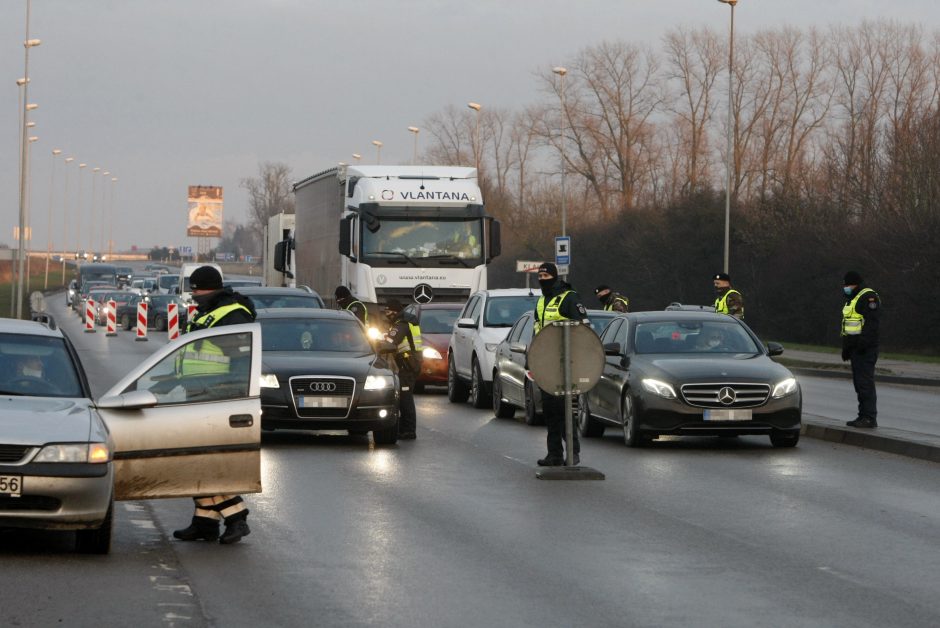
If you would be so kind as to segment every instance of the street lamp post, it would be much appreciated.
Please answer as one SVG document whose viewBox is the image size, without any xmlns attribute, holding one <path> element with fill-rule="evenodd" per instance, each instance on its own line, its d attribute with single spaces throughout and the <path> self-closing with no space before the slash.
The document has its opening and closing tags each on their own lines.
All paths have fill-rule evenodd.
<svg viewBox="0 0 940 628">
<path fill-rule="evenodd" d="M 417 126 L 408 126 L 408 131 L 414 134 L 414 146 L 413 153 L 412 166 L 417 164 L 418 136 L 420 130 Z"/>
<path fill-rule="evenodd" d="M 47 251 L 45 264 L 44 281 L 44 289 L 48 289 L 48 281 L 49 265 L 52 247 L 52 218 L 54 199 L 54 187 L 55 183 L 56 157 L 63 152 L 59 149 L 52 149 L 52 165 L 50 183 L 48 218 L 47 245 Z"/>
<path fill-rule="evenodd" d="M 69 194 L 69 170 L 68 166 L 74 159 L 74 157 L 67 157 L 64 159 L 65 165 L 65 181 L 63 197 L 63 228 L 62 251 L 62 284 L 65 285 L 66 279 L 66 258 L 68 254 L 68 216 Z"/>
<path fill-rule="evenodd" d="M 567 69 L 562 66 L 554 67 L 552 71 L 559 76 L 559 80 L 561 111 L 560 140 L 561 170 L 561 235 L 566 237 L 566 222 L 567 218 L 566 213 L 566 163 L 565 140 L 565 128 L 567 116 L 565 94 L 565 77 L 567 73 Z"/>
<path fill-rule="evenodd" d="M 360 162 L 361 158 L 361 154 L 357 153 L 353 153 L 351 156 L 355 159 L 357 164 Z"/>
<path fill-rule="evenodd" d="M 730 242 L 730 213 L 732 178 L 732 172 L 734 160 L 733 125 L 732 109 L 733 105 L 733 83 L 734 35 L 734 10 L 738 0 L 717 0 L 722 3 L 730 5 L 730 22 L 729 45 L 728 74 L 727 142 L 726 191 L 723 260 L 723 271 L 729 274 Z"/>
<path fill-rule="evenodd" d="M 96 183 L 97 179 L 96 174 L 102 169 L 99 167 L 92 167 L 92 187 L 90 209 L 90 226 L 89 231 L 88 250 L 92 255 L 92 261 L 94 261 L 95 249 L 94 243 L 95 227 L 95 200 L 97 189 Z"/>
<path fill-rule="evenodd" d="M 29 292 L 30 286 L 32 233 L 31 212 L 32 192 L 31 165 L 31 144 L 39 140 L 39 136 L 30 136 L 27 140 L 26 151 L 27 149 L 26 174 L 27 185 L 26 200 L 26 230 L 25 234 L 26 248 L 25 294 Z"/>
<path fill-rule="evenodd" d="M 79 163 L 79 181 L 76 212 L 77 216 L 76 223 L 76 256 L 78 257 L 79 252 L 82 248 L 81 241 L 81 215 L 82 207 L 83 175 L 84 170 L 88 165 L 85 163 Z M 84 262 L 84 256 L 80 256 L 79 263 L 80 264 Z"/>
<path fill-rule="evenodd" d="M 113 258 L 113 224 L 114 194 L 118 178 L 112 176 L 111 181 L 111 188 L 109 206 L 109 221 L 108 256 L 110 262 Z"/>
<path fill-rule="evenodd" d="M 473 146 L 472 147 L 474 156 L 475 166 L 477 170 L 477 175 L 479 179 L 480 160 L 481 162 L 480 153 L 482 152 L 479 148 L 479 132 L 480 112 L 482 108 L 481 104 L 474 102 L 468 102 L 466 106 L 476 112 L 475 116 L 474 135 L 472 142 Z"/>
<path fill-rule="evenodd" d="M 373 139 L 372 144 L 376 146 L 377 152 L 377 157 L 376 164 L 380 164 L 380 159 L 381 149 L 384 143 L 378 140 L 374 140 Z"/>
<path fill-rule="evenodd" d="M 102 176 L 101 203 L 100 208 L 101 224 L 99 242 L 99 251 L 102 256 L 105 249 L 105 239 L 106 211 L 107 207 L 106 203 L 107 185 L 108 178 L 110 175 L 110 171 L 103 171 Z M 107 259 L 110 261 L 110 255 Z"/>
</svg>

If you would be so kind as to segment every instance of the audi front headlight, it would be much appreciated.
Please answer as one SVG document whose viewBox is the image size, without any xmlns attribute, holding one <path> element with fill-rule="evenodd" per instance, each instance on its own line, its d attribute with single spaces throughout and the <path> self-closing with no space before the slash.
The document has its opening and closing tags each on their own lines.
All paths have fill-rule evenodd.
<svg viewBox="0 0 940 628">
<path fill-rule="evenodd" d="M 364 390 L 381 390 L 392 387 L 394 383 L 392 376 L 380 375 L 368 375 L 365 382 Z"/>
<path fill-rule="evenodd" d="M 643 388 L 649 392 L 666 399 L 676 399 L 677 397 L 674 389 L 670 384 L 654 379 L 643 379 L 642 382 Z"/>
<path fill-rule="evenodd" d="M 44 447 L 32 461 L 39 463 L 108 463 L 111 459 L 111 453 L 106 443 L 82 443 L 80 444 L 51 444 Z"/>
<path fill-rule="evenodd" d="M 369 327 L 367 330 L 367 337 L 371 340 L 379 340 L 384 338 L 384 336 L 378 328 L 374 327 Z"/>
<path fill-rule="evenodd" d="M 775 385 L 771 396 L 776 399 L 781 398 L 793 393 L 797 390 L 798 386 L 796 379 L 792 378 L 788 378 Z"/>
<path fill-rule="evenodd" d="M 441 353 L 436 349 L 432 347 L 425 347 L 422 352 L 423 357 L 426 359 L 431 359 L 438 360 L 442 359 Z"/>
<path fill-rule="evenodd" d="M 270 388 L 275 389 L 279 388 L 279 383 L 275 374 L 262 374 L 259 379 L 259 383 L 261 388 Z"/>
</svg>

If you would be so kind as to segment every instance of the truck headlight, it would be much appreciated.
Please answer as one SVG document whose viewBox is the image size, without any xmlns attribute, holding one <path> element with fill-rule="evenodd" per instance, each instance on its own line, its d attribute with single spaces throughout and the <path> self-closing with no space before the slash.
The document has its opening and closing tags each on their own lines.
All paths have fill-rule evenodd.
<svg viewBox="0 0 940 628">
<path fill-rule="evenodd" d="M 111 459 L 110 451 L 106 443 L 83 443 L 81 444 L 51 444 L 44 447 L 32 461 L 39 463 L 108 463 Z"/>
<path fill-rule="evenodd" d="M 259 384 L 261 388 L 269 388 L 276 389 L 280 387 L 276 375 L 272 374 L 262 374 L 259 379 Z"/>
<path fill-rule="evenodd" d="M 797 390 L 797 381 L 793 378 L 788 378 L 775 385 L 771 396 L 776 399 L 786 396 L 793 393 Z"/>
<path fill-rule="evenodd" d="M 674 389 L 670 384 L 654 379 L 643 379 L 642 382 L 643 388 L 649 392 L 666 399 L 676 399 L 677 397 Z"/>
<path fill-rule="evenodd" d="M 382 390 L 393 386 L 393 379 L 391 376 L 381 375 L 368 375 L 364 385 L 364 390 Z"/>
<path fill-rule="evenodd" d="M 430 359 L 439 360 L 443 358 L 439 351 L 432 347 L 425 347 L 422 352 L 423 357 L 426 359 Z"/>
</svg>

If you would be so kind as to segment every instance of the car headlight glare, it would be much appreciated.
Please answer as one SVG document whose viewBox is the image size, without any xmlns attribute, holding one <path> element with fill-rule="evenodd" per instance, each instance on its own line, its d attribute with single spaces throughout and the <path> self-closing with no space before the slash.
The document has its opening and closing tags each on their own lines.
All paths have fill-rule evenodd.
<svg viewBox="0 0 940 628">
<path fill-rule="evenodd" d="M 797 381 L 793 378 L 788 378 L 776 384 L 773 390 L 772 395 L 773 398 L 781 398 L 793 393 L 797 390 Z"/>
<path fill-rule="evenodd" d="M 670 384 L 654 379 L 643 379 L 642 382 L 643 388 L 649 392 L 666 399 L 677 399 L 677 396 L 674 389 Z"/>
<path fill-rule="evenodd" d="M 364 389 L 367 390 L 381 390 L 392 387 L 393 383 L 393 380 L 391 376 L 381 375 L 368 375 L 365 382 Z"/>
<path fill-rule="evenodd" d="M 484 344 L 486 351 L 491 352 L 495 352 L 499 344 L 500 343 L 486 343 Z"/>
<path fill-rule="evenodd" d="M 432 347 L 425 347 L 422 352 L 423 357 L 426 359 L 431 359 L 438 360 L 442 359 L 441 353 L 436 349 Z"/>
<path fill-rule="evenodd" d="M 261 388 L 269 388 L 276 389 L 280 387 L 276 375 L 272 374 L 262 374 L 259 379 L 259 383 Z"/>
<path fill-rule="evenodd" d="M 111 459 L 111 453 L 106 443 L 83 443 L 81 444 L 52 444 L 44 447 L 32 461 L 38 463 L 108 463 Z"/>
<path fill-rule="evenodd" d="M 378 328 L 374 327 L 369 327 L 367 330 L 367 337 L 371 340 L 380 340 L 384 338 L 384 336 Z"/>
</svg>

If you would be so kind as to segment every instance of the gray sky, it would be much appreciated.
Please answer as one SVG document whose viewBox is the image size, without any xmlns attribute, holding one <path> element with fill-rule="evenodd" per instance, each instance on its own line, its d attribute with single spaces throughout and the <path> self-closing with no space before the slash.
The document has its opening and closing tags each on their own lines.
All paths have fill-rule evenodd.
<svg viewBox="0 0 940 628">
<path fill-rule="evenodd" d="M 31 36 L 44 42 L 30 53 L 30 101 L 38 103 L 32 164 L 33 248 L 46 249 L 53 147 L 64 149 L 56 170 L 53 243 L 61 247 L 65 154 L 77 158 L 69 167 L 71 230 L 74 234 L 79 160 L 111 171 L 116 178 L 114 238 L 117 247 L 194 244 L 185 238 L 187 185 L 222 185 L 225 189 L 225 219 L 246 220 L 246 196 L 238 181 L 256 173 L 259 161 L 285 161 L 297 180 L 361 152 L 364 164 L 374 160 L 373 138 L 383 141 L 382 163 L 408 163 L 414 138 L 406 129 L 445 107 L 475 101 L 487 107 L 517 108 L 540 98 L 533 72 L 568 62 L 580 48 L 615 39 L 656 44 L 671 27 L 708 25 L 726 31 L 730 9 L 713 0 L 304 0 L 32 0 Z M 735 13 L 736 31 L 745 33 L 786 24 L 803 27 L 891 17 L 940 29 L 940 11 L 935 0 L 740 0 Z M 0 0 L 0 147 L 0 243 L 13 244 L 13 229 L 18 217 L 18 77 L 22 77 L 26 0 Z M 81 221 L 87 225 L 92 175 L 85 170 Z"/>
</svg>

